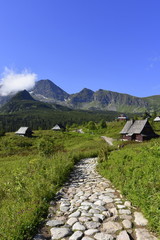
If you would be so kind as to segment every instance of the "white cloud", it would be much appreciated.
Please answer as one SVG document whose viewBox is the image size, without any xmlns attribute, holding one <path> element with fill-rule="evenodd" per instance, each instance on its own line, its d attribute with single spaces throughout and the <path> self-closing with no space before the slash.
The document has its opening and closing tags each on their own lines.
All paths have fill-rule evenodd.
<svg viewBox="0 0 160 240">
<path fill-rule="evenodd" d="M 0 95 L 2 96 L 6 96 L 10 94 L 15 93 L 22 90 L 29 90 L 34 87 L 36 79 L 37 79 L 37 75 L 34 73 L 32 73 L 27 70 L 22 71 L 21 73 L 16 73 L 14 70 L 7 68 L 6 67 L 2 75 L 3 76 L 0 80 L 0 86 L 1 84 L 0 91 Z"/>
<path fill-rule="evenodd" d="M 154 69 L 152 68 L 156 67 L 157 63 L 158 65 L 160 61 L 160 56 L 159 55 L 149 58 L 150 63 L 148 69 L 147 67 L 148 71 L 150 69 Z"/>
</svg>

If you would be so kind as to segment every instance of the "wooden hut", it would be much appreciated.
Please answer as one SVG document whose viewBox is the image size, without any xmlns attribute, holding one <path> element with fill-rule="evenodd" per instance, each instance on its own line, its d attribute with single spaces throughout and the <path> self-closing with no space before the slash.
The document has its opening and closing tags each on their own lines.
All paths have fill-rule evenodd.
<svg viewBox="0 0 160 240">
<path fill-rule="evenodd" d="M 159 136 L 155 133 L 147 119 L 143 120 L 139 120 L 133 121 L 134 120 L 127 121 L 127 122 L 121 132 L 120 132 L 122 140 L 133 140 L 141 142 L 145 140 L 148 140 L 152 138 L 158 137 Z"/>
<path fill-rule="evenodd" d="M 154 122 L 160 122 L 160 116 L 157 116 L 154 120 Z"/>
<path fill-rule="evenodd" d="M 117 118 L 118 121 L 124 121 L 128 120 L 128 117 L 124 114 L 120 114 Z"/>
<path fill-rule="evenodd" d="M 24 136 L 29 137 L 31 137 L 33 133 L 31 129 L 28 127 L 20 127 L 18 131 L 15 132 L 16 135 Z"/>
<path fill-rule="evenodd" d="M 52 129 L 54 131 L 64 131 L 65 129 L 65 127 L 64 126 L 60 124 L 56 124 Z"/>
</svg>

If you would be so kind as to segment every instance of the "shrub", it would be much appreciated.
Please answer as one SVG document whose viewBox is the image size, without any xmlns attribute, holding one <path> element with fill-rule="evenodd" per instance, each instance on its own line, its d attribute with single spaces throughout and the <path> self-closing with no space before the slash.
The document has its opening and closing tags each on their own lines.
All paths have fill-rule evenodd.
<svg viewBox="0 0 160 240">
<path fill-rule="evenodd" d="M 49 156 L 53 155 L 54 151 L 55 151 L 54 146 L 54 142 L 52 138 L 52 140 L 48 138 L 43 138 L 39 139 L 37 146 L 38 151 L 41 156 Z"/>
<path fill-rule="evenodd" d="M 106 121 L 102 120 L 99 122 L 99 128 L 103 128 L 101 129 L 107 128 Z"/>
<path fill-rule="evenodd" d="M 91 121 L 87 124 L 87 128 L 90 130 L 96 130 L 96 124 L 92 121 Z"/>
<path fill-rule="evenodd" d="M 108 153 L 103 152 L 105 151 L 100 152 L 100 158 L 99 162 L 98 169 L 103 176 L 110 179 L 115 186 L 130 200 L 132 201 L 133 205 L 139 207 L 144 214 L 148 219 L 153 231 L 157 231 L 157 233 L 160 233 L 160 216 L 159 203 L 160 195 L 159 191 L 160 185 L 160 153 L 159 140 L 151 140 L 153 141 L 136 144 L 130 144 L 126 146 L 120 150 L 114 151 L 108 156 Z"/>
<path fill-rule="evenodd" d="M 5 136 L 5 130 L 4 129 L 0 129 L 0 136 Z"/>
</svg>

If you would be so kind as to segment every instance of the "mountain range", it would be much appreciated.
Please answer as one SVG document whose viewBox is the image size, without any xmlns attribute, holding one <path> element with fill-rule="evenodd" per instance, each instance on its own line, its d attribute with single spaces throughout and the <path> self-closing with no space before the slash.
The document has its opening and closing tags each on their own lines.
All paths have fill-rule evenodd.
<svg viewBox="0 0 160 240">
<path fill-rule="evenodd" d="M 24 90 L 19 92 L 11 98 L 0 108 L 0 112 L 10 113 L 17 112 L 25 111 L 29 110 L 33 111 L 38 110 L 42 111 L 51 110 L 68 110 L 70 109 L 66 107 L 61 105 L 55 104 L 51 104 L 36 100 L 32 97 L 28 91 Z"/>
<path fill-rule="evenodd" d="M 6 111 L 7 108 L 7 112 L 11 110 L 12 112 L 25 107 L 26 108 L 51 108 L 56 109 L 62 108 L 66 109 L 71 108 L 71 109 L 92 110 L 106 110 L 130 113 L 135 113 L 147 111 L 160 111 L 160 95 L 157 95 L 143 98 L 132 96 L 131 95 L 100 89 L 95 92 L 89 89 L 85 88 L 79 92 L 74 94 L 69 94 L 55 84 L 51 81 L 47 79 L 48 80 L 43 80 L 37 81 L 34 88 L 28 93 L 26 90 L 19 93 L 14 96 L 12 95 L 5 97 L 0 96 L 0 101 L 1 111 Z M 23 107 L 21 104 L 21 100 L 23 100 Z"/>
</svg>

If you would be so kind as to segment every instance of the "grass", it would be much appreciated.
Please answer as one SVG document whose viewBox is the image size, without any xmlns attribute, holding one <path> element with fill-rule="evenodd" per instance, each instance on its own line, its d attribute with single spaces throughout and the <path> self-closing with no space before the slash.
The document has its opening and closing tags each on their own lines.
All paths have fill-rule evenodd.
<svg viewBox="0 0 160 240">
<path fill-rule="evenodd" d="M 160 139 L 155 139 L 148 142 L 140 143 L 135 143 L 129 144 L 120 150 L 109 152 L 104 153 L 99 157 L 99 161 L 98 170 L 104 177 L 109 178 L 116 187 L 121 190 L 122 194 L 128 199 L 132 201 L 133 205 L 139 207 L 149 221 L 149 225 L 152 231 L 155 231 L 160 236 L 160 175 Z"/>
<path fill-rule="evenodd" d="M 68 133 L 55 133 L 51 131 L 35 131 L 35 137 L 31 138 L 27 138 L 16 136 L 12 133 L 7 133 L 6 136 L 0 138 L 0 214 L 1 218 L 0 225 L 0 239 L 5 240 L 31 240 L 37 229 L 38 225 L 42 222 L 47 213 L 48 203 L 53 198 L 55 193 L 66 180 L 75 163 L 81 159 L 98 155 L 99 148 L 106 144 L 97 136 L 88 134 Z"/>
<path fill-rule="evenodd" d="M 0 214 L 1 218 L 0 225 L 0 239 L 5 240 L 31 240 L 36 232 L 38 226 L 46 216 L 49 202 L 68 177 L 75 163 L 83 158 L 99 156 L 98 170 L 102 175 L 111 180 L 116 187 L 122 191 L 123 195 L 130 199 L 135 206 L 138 206 L 149 220 L 151 229 L 160 235 L 160 207 L 160 195 L 159 191 L 160 187 L 160 139 L 153 140 L 148 142 L 135 144 L 127 143 L 122 149 L 118 150 L 116 146 L 119 142 L 115 140 L 115 147 L 110 147 L 99 137 L 103 135 L 119 140 L 119 133 L 124 126 L 124 122 L 112 122 L 107 124 L 107 128 L 92 130 L 87 130 L 86 124 L 83 129 L 87 133 L 83 134 L 72 132 L 55 132 L 44 130 L 35 131 L 34 138 L 25 138 L 17 136 L 12 133 L 7 133 L 6 136 L 0 138 Z M 75 126 L 79 129 L 83 126 Z"/>
</svg>

